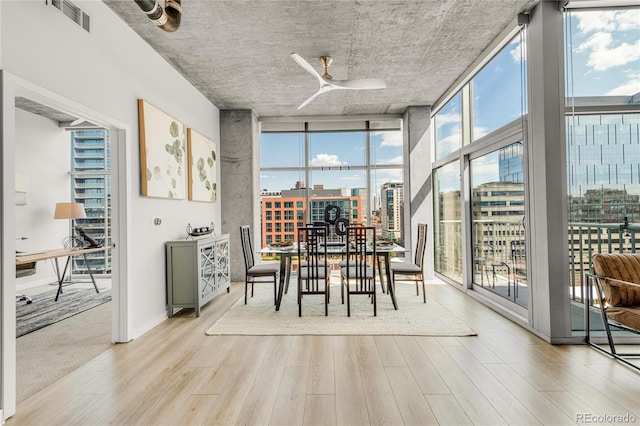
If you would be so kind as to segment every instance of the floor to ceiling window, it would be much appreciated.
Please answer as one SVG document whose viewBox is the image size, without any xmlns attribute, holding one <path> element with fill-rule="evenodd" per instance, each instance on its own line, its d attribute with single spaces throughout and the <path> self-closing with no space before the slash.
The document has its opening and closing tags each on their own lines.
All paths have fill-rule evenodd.
<svg viewBox="0 0 640 426">
<path fill-rule="evenodd" d="M 637 252 L 640 248 L 638 242 L 640 233 L 640 8 L 569 10 L 564 14 L 565 38 L 565 65 L 567 149 L 567 177 L 570 263 L 569 268 L 572 311 L 572 329 L 577 333 L 584 331 L 584 311 L 582 303 L 584 294 L 584 273 L 590 271 L 592 255 L 599 252 Z"/>
<path fill-rule="evenodd" d="M 526 175 L 524 158 L 526 105 L 527 101 L 525 31 L 518 28 L 497 52 L 433 115 L 433 122 L 435 131 L 434 194 L 434 222 L 435 268 L 437 273 L 446 279 L 491 296 L 499 302 L 526 309 L 528 305 L 528 291 L 525 183 Z M 464 265 L 471 270 L 466 274 Z"/>
<path fill-rule="evenodd" d="M 354 224 L 365 224 L 378 227 L 378 235 L 403 244 L 404 238 L 403 145 L 401 121 L 398 117 L 386 120 L 291 123 L 263 122 L 261 134 L 261 232 L 263 244 L 295 239 L 297 228 L 307 223 L 325 221 L 325 207 L 336 206 L 332 214 L 333 220 L 337 209 L 341 217 Z M 333 229 L 330 234 L 333 239 L 339 238 Z"/>
<path fill-rule="evenodd" d="M 82 228 L 87 236 L 108 249 L 100 252 L 87 254 L 87 259 L 92 273 L 103 274 L 111 274 L 111 259 L 110 255 L 111 235 L 111 189 L 110 166 L 110 144 L 109 131 L 105 129 L 95 130 L 76 130 L 71 132 L 71 199 L 75 202 L 84 204 L 86 219 L 75 219 L 76 225 Z M 75 256 L 73 264 L 73 274 L 84 274 L 88 273 L 84 258 L 80 256 Z"/>
</svg>

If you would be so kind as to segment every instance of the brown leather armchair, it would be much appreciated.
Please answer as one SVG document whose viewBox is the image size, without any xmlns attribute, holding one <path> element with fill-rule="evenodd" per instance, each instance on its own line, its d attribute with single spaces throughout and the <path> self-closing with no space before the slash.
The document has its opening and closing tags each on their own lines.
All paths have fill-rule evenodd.
<svg viewBox="0 0 640 426">
<path fill-rule="evenodd" d="M 592 342 L 589 321 L 589 315 L 587 315 L 587 342 L 596 348 L 609 354 L 635 368 L 640 369 L 638 365 L 628 362 L 625 358 L 631 358 L 640 357 L 640 353 L 617 353 L 611 330 L 613 328 L 640 334 L 640 254 L 612 254 L 603 253 L 592 256 L 594 274 L 588 274 L 589 283 L 595 283 L 595 302 L 601 313 L 610 351 L 606 350 Z M 587 291 L 587 305 L 590 306 L 591 286 L 590 284 Z"/>
</svg>

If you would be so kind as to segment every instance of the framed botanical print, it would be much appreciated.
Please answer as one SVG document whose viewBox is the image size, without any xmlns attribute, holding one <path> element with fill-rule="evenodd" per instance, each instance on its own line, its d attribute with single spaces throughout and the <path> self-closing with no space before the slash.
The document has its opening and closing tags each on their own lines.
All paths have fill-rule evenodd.
<svg viewBox="0 0 640 426">
<path fill-rule="evenodd" d="M 141 178 L 142 196 L 178 199 L 185 199 L 186 175 L 186 158 L 185 125 L 176 119 L 143 100 L 138 100 L 140 144 Z"/>
<path fill-rule="evenodd" d="M 217 198 L 217 179 L 216 154 L 217 148 L 214 142 L 190 128 L 187 131 L 187 136 L 189 176 L 188 185 L 189 200 L 209 202 L 216 202 Z"/>
</svg>

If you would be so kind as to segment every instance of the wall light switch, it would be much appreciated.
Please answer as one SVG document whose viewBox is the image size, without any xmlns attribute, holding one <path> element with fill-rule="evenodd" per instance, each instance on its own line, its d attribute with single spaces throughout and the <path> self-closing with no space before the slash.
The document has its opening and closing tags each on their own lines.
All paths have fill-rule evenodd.
<svg viewBox="0 0 640 426">
<path fill-rule="evenodd" d="M 162 222 L 161 218 L 159 217 L 153 217 L 152 220 L 153 225 L 159 226 Z"/>
</svg>

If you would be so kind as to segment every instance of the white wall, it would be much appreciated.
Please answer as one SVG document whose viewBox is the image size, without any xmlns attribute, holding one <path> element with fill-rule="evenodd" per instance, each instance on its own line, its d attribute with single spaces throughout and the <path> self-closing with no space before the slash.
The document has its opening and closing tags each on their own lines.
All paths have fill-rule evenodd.
<svg viewBox="0 0 640 426">
<path fill-rule="evenodd" d="M 70 134 L 53 121 L 34 114 L 17 109 L 15 123 L 16 132 L 15 159 L 15 170 L 26 178 L 27 188 L 27 204 L 14 206 L 16 238 L 26 237 L 26 240 L 16 239 L 16 250 L 30 252 L 60 247 L 65 236 L 69 235 L 69 220 L 54 220 L 53 215 L 56 202 L 70 202 L 70 180 L 69 176 L 70 164 Z M 36 274 L 16 279 L 16 288 L 18 292 L 25 288 L 37 285 L 55 282 L 57 278 L 50 261 L 41 261 L 36 264 Z"/>
<path fill-rule="evenodd" d="M 100 0 L 74 1 L 91 17 L 92 31 L 88 33 L 44 1 L 0 1 L 0 63 L 3 71 L 2 196 L 5 209 L 2 213 L 2 276 L 3 280 L 2 339 L 2 408 L 6 417 L 15 413 L 15 343 L 11 343 L 11 334 L 15 332 L 15 304 L 7 298 L 15 289 L 15 281 L 9 273 L 13 266 L 13 251 L 16 237 L 13 186 L 15 167 L 13 160 L 15 145 L 13 98 L 24 85 L 47 92 L 58 102 L 72 106 L 74 110 L 89 110 L 104 123 L 115 123 L 127 132 L 121 147 L 116 148 L 119 163 L 113 167 L 121 170 L 126 181 L 118 186 L 122 203 L 126 203 L 126 238 L 115 242 L 114 256 L 124 249 L 128 255 L 122 264 L 127 273 L 126 280 L 120 284 L 129 303 L 126 336 L 131 339 L 139 336 L 166 318 L 164 241 L 171 239 L 184 238 L 186 225 L 203 226 L 213 221 L 220 230 L 220 201 L 214 204 L 140 197 L 140 187 L 137 98 L 142 98 L 213 140 L 219 143 L 219 111 L 128 27 Z M 162 225 L 153 227 L 151 219 L 154 215 L 162 218 Z M 171 36 L 158 29 L 158 37 Z"/>
</svg>

